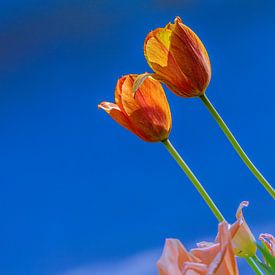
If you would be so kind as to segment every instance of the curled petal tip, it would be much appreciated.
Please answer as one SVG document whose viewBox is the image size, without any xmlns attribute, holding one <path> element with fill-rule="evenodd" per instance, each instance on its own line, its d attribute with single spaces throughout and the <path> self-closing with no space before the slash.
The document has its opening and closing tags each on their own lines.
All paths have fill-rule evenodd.
<svg viewBox="0 0 275 275">
<path fill-rule="evenodd" d="M 182 23 L 182 19 L 178 16 L 176 16 L 174 20 L 174 23 Z"/>
<path fill-rule="evenodd" d="M 245 201 L 241 202 L 237 210 L 236 215 L 237 219 L 239 219 L 243 217 L 242 209 L 245 207 L 248 207 L 249 205 L 249 201 Z"/>
<path fill-rule="evenodd" d="M 97 105 L 98 109 L 101 109 L 106 108 L 104 107 L 106 102 L 102 102 Z"/>
<path fill-rule="evenodd" d="M 99 105 L 98 103 L 98 109 L 101 109 L 105 110 L 108 114 L 112 109 L 116 109 L 119 110 L 118 106 L 116 104 L 108 102 L 103 101 L 103 103 L 102 101 Z"/>
<path fill-rule="evenodd" d="M 262 240 L 266 238 L 270 239 L 274 238 L 273 235 L 272 235 L 268 233 L 262 233 L 261 235 L 260 233 L 259 240 Z"/>
<path fill-rule="evenodd" d="M 245 207 L 247 207 L 249 205 L 249 201 L 244 201 L 240 203 L 242 204 L 241 205 Z"/>
</svg>

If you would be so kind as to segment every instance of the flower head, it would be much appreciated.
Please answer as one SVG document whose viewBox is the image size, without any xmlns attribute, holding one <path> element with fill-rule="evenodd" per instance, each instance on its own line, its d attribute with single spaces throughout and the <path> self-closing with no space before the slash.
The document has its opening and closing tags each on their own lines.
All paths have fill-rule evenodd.
<svg viewBox="0 0 275 275">
<path fill-rule="evenodd" d="M 165 140 L 168 138 L 172 124 L 172 120 L 169 105 L 162 87 L 158 81 L 150 77 L 147 78 L 138 89 L 134 95 L 132 91 L 134 82 L 137 76 L 132 74 L 124 76 L 118 80 L 115 90 L 115 103 L 105 102 L 100 103 L 98 107 L 104 110 L 118 123 L 138 136 L 145 141 L 152 142 L 156 142 Z"/>
<path fill-rule="evenodd" d="M 275 257 L 275 237 L 273 235 L 266 233 L 264 234 L 260 234 L 259 239 L 260 240 L 265 243 L 266 246 L 270 254 L 274 257 Z"/>
<path fill-rule="evenodd" d="M 249 203 L 248 201 L 243 201 L 239 206 L 238 211 L 237 209 L 236 216 L 237 220 L 236 221 L 230 228 L 235 254 L 240 257 L 247 257 L 254 256 L 256 252 L 257 248 L 256 242 L 254 237 L 251 231 L 244 218 L 243 213 L 242 211 L 243 207 L 247 207 Z"/>
<path fill-rule="evenodd" d="M 182 23 L 181 17 L 176 17 L 173 25 L 171 22 L 163 28 L 158 28 L 150 32 L 147 36 L 144 43 L 144 53 L 149 65 L 155 73 L 154 77 L 165 83 L 175 94 L 184 97 L 193 97 L 202 95 L 210 82 L 211 74 L 211 67 L 209 58 L 206 49 L 196 34 L 192 30 Z"/>
<path fill-rule="evenodd" d="M 165 245 L 162 255 L 157 265 L 159 271 L 159 275 L 205 275 L 209 274 L 218 275 L 238 275 L 238 269 L 231 241 L 231 235 L 228 229 L 228 225 L 225 221 L 219 224 L 218 242 L 214 243 L 208 243 L 204 242 L 199 244 L 197 248 L 193 249 L 188 252 L 180 242 L 179 240 L 173 239 L 167 239 Z"/>
</svg>

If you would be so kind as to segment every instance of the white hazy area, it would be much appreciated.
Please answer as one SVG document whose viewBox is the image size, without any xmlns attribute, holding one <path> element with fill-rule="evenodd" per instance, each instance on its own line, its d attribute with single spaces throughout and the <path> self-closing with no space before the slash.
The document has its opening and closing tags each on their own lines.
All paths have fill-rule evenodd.
<svg viewBox="0 0 275 275">
<path fill-rule="evenodd" d="M 77 268 L 60 274 L 58 275 L 157 275 L 156 263 L 159 257 L 161 252 L 161 248 L 158 250 L 153 250 L 141 253 L 131 257 L 126 258 L 120 261 L 112 263 L 108 263 L 96 264 L 84 267 Z M 254 275 L 254 274 L 247 265 L 244 260 L 241 260 L 238 265 L 239 266 L 240 274 L 249 275 Z"/>
<path fill-rule="evenodd" d="M 59 274 L 62 275 L 157 275 L 156 262 L 158 258 L 161 250 L 154 250 L 143 252 L 131 257 L 126 258 L 117 262 L 96 264 L 89 266 L 77 268 L 73 270 Z"/>
<path fill-rule="evenodd" d="M 162 248 L 158 248 L 136 254 L 114 262 L 102 262 L 75 268 L 58 274 L 59 275 L 157 275 L 157 270 L 156 263 L 160 256 L 162 252 Z M 275 224 L 269 224 L 267 225 L 254 228 L 253 230 L 255 237 L 262 233 L 268 232 L 274 235 L 275 231 Z M 254 275 L 250 268 L 247 264 L 244 259 L 240 259 L 238 264 L 240 273 L 240 275 Z M 194 247 L 199 240 L 197 240 L 190 245 L 188 243 L 185 247 Z M 207 238 L 202 238 L 201 240 L 211 241 L 211 239 Z"/>
</svg>

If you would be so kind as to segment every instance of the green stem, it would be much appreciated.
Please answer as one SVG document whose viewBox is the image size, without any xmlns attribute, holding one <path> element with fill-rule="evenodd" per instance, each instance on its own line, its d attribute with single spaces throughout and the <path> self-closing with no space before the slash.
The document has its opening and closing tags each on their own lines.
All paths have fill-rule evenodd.
<svg viewBox="0 0 275 275">
<path fill-rule="evenodd" d="M 199 181 L 185 162 L 176 150 L 168 139 L 162 142 L 165 146 L 168 151 L 177 163 L 185 173 L 196 189 L 202 197 L 208 206 L 219 222 L 225 221 L 225 219 L 218 208 L 217 207 L 208 194 Z M 248 263 L 254 271 L 257 274 L 262 275 L 262 273 L 259 268 L 253 260 L 252 258 L 245 258 Z"/>
<path fill-rule="evenodd" d="M 225 123 L 217 111 L 211 103 L 205 94 L 200 96 L 200 98 L 209 111 L 216 121 L 230 142 L 243 161 L 253 174 L 263 186 L 273 199 L 275 199 L 275 190 L 258 170 L 243 150 L 237 141 L 234 136 Z"/>
<path fill-rule="evenodd" d="M 251 257 L 257 264 L 262 263 L 261 261 L 256 254 L 255 255 Z"/>
<path fill-rule="evenodd" d="M 219 222 L 224 221 L 225 219 L 217 207 L 208 194 L 199 181 L 187 165 L 173 146 L 169 140 L 162 141 L 166 148 L 175 160 L 185 173 L 194 186 L 200 194 Z"/>
<path fill-rule="evenodd" d="M 270 275 L 270 272 L 265 264 L 259 259 L 257 255 L 255 255 L 251 257 L 257 265 L 261 267 L 265 274 Z"/>
<path fill-rule="evenodd" d="M 255 273 L 255 274 L 259 275 L 263 275 L 263 274 L 262 272 L 258 266 L 252 258 L 251 256 L 250 258 L 246 258 L 247 263 L 248 263 Z"/>
</svg>

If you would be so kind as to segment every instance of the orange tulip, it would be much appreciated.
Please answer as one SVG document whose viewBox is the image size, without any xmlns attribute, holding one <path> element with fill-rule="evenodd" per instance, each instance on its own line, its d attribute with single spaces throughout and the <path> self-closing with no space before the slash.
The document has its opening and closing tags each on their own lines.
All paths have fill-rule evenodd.
<svg viewBox="0 0 275 275">
<path fill-rule="evenodd" d="M 172 120 L 169 105 L 162 87 L 158 81 L 150 77 L 146 79 L 138 89 L 134 95 L 132 91 L 134 82 L 137 76 L 132 74 L 124 76 L 118 80 L 115 90 L 115 103 L 105 102 L 100 103 L 98 107 L 104 110 L 118 123 L 138 136 L 145 141 L 152 142 L 164 141 L 168 138 L 172 124 Z"/>
<path fill-rule="evenodd" d="M 238 275 L 238 269 L 231 241 L 231 235 L 228 229 L 228 225 L 225 221 L 219 224 L 218 242 L 214 243 L 199 243 L 198 248 L 192 249 L 189 253 L 184 247 L 179 240 L 173 239 L 167 239 L 165 245 L 162 255 L 157 264 L 159 272 L 159 275 L 205 275 L 209 274 L 218 275 Z"/>
<path fill-rule="evenodd" d="M 238 211 L 237 209 L 236 216 L 237 220 L 230 228 L 235 254 L 240 257 L 250 257 L 255 255 L 256 253 L 257 248 L 256 241 L 253 235 L 244 218 L 242 211 L 243 207 L 247 207 L 249 203 L 247 201 L 243 201 L 239 206 Z"/>
<path fill-rule="evenodd" d="M 146 37 L 144 44 L 144 53 L 149 65 L 155 73 L 154 77 L 164 83 L 176 94 L 183 97 L 193 97 L 202 95 L 210 82 L 211 74 L 211 67 L 209 58 L 206 49 L 196 34 L 192 30 L 182 23 L 182 20 L 178 17 L 176 17 L 174 24 L 170 23 L 163 28 L 159 28 L 152 31 Z"/>
</svg>

